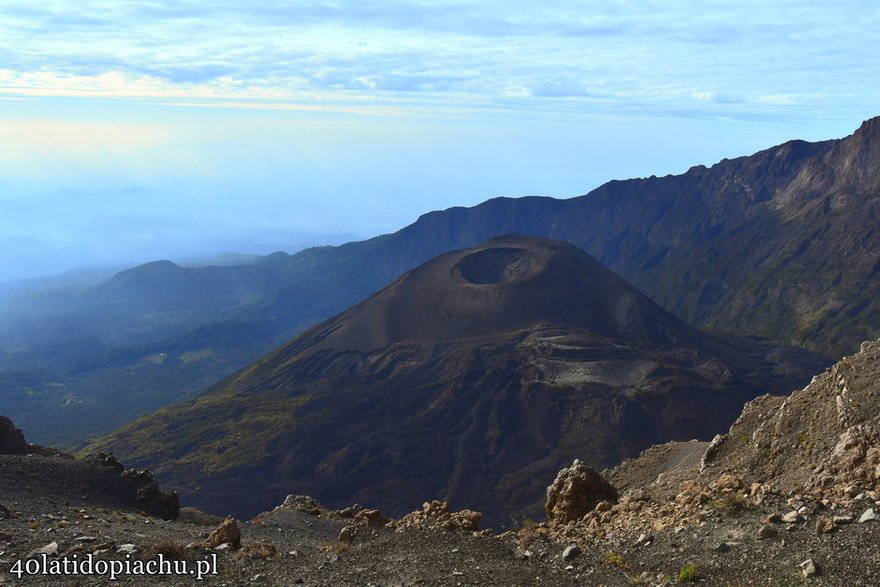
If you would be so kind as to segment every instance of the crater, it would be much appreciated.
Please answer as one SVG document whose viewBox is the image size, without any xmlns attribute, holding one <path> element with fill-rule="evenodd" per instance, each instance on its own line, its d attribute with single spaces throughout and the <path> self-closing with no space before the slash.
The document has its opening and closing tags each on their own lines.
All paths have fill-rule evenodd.
<svg viewBox="0 0 880 587">
<path fill-rule="evenodd" d="M 538 262 L 534 255 L 525 249 L 517 248 L 490 248 L 473 253 L 462 258 L 456 265 L 457 271 L 463 280 L 474 284 L 483 285 L 496 284 L 504 282 L 519 281 L 529 278 L 536 273 Z"/>
</svg>

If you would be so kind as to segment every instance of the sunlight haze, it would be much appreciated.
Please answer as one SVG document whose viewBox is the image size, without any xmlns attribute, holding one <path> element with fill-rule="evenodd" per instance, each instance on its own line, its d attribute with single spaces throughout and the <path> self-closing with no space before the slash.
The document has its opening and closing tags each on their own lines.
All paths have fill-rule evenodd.
<svg viewBox="0 0 880 587">
<path fill-rule="evenodd" d="M 346 239 L 332 235 L 372 236 L 397 230 L 430 210 L 473 205 L 495 196 L 547 195 L 561 198 L 584 194 L 607 180 L 685 172 L 690 166 L 748 154 L 795 137 L 814 141 L 845 136 L 878 111 L 880 10 L 874 2 L 551 2 L 246 2 L 0 2 L 0 267 L 0 281 L 86 267 L 229 252 L 263 253 Z"/>
</svg>

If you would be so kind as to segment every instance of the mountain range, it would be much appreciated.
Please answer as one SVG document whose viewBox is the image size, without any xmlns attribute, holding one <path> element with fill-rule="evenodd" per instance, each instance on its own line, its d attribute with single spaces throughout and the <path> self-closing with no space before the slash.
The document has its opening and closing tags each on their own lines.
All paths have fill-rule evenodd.
<svg viewBox="0 0 880 587">
<path fill-rule="evenodd" d="M 59 289 L 7 300 L 0 324 L 0 379 L 6 391 L 0 399 L 0 412 L 9 413 L 39 441 L 74 444 L 169 403 L 190 397 L 315 323 L 358 302 L 408 270 L 444 252 L 473 246 L 499 234 L 512 233 L 565 240 L 589 253 L 684 322 L 736 335 L 757 335 L 835 357 L 853 351 L 861 340 L 880 336 L 880 244 L 877 233 L 880 198 L 880 118 L 865 121 L 849 138 L 812 143 L 791 141 L 750 156 L 721 161 L 709 168 L 698 166 L 681 175 L 610 182 L 581 197 L 564 200 L 537 197 L 493 199 L 477 206 L 428 213 L 398 232 L 336 247 L 317 247 L 292 255 L 279 253 L 239 266 L 186 268 L 164 261 L 131 268 L 96 286 Z"/>
</svg>

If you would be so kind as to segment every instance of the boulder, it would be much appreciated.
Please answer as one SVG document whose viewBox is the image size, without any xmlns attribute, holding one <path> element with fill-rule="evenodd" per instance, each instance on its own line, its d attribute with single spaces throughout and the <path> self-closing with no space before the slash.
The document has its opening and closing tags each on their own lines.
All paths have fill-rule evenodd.
<svg viewBox="0 0 880 587">
<path fill-rule="evenodd" d="M 27 454 L 29 451 L 29 447 L 21 430 L 16 428 L 12 420 L 5 416 L 0 416 L 0 454 Z"/>
<path fill-rule="evenodd" d="M 235 519 L 231 517 L 227 517 L 208 537 L 205 541 L 194 545 L 203 548 L 214 548 L 224 543 L 228 543 L 234 547 L 239 547 L 241 543 L 241 533 L 239 528 Z"/>
<path fill-rule="evenodd" d="M 618 491 L 595 470 L 576 459 L 570 467 L 560 470 L 554 482 L 548 487 L 545 509 L 550 521 L 565 524 L 579 519 L 594 509 L 599 502 L 603 501 L 616 502 L 618 498 Z"/>
<path fill-rule="evenodd" d="M 178 519 L 180 511 L 178 494 L 174 491 L 168 492 L 161 491 L 158 485 L 148 470 L 127 469 L 122 473 L 122 477 L 126 479 L 136 487 L 137 507 L 149 515 L 156 516 L 166 520 Z M 104 465 L 114 468 L 112 465 Z"/>
<path fill-rule="evenodd" d="M 424 503 L 422 510 L 413 512 L 400 519 L 397 523 L 398 528 L 414 527 L 435 528 L 472 532 L 478 531 L 482 513 L 470 510 L 462 510 L 458 512 L 449 512 L 449 506 L 447 502 L 436 500 Z"/>
</svg>

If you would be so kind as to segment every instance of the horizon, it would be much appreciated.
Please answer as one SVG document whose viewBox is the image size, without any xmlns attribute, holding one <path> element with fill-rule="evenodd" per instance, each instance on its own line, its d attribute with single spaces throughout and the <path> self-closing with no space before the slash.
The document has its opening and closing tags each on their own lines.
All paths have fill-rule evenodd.
<svg viewBox="0 0 880 587">
<path fill-rule="evenodd" d="M 876 112 L 880 75 L 868 42 L 880 28 L 880 8 L 868 2 L 833 3 L 743 2 L 704 9 L 691 1 L 648 7 L 623 1 L 587 11 L 572 1 L 549 7 L 521 3 L 382 2 L 377 4 L 304 2 L 283 10 L 264 2 L 218 8 L 199 2 L 142 5 L 58 2 L 39 8 L 0 4 L 1 48 L 0 91 L 0 282 L 60 273 L 81 267 L 200 257 L 223 251 L 260 254 L 299 247 L 337 234 L 366 238 L 398 230 L 429 211 L 477 204 L 494 197 L 535 195 L 562 198 L 584 195 L 609 180 L 683 173 L 692 166 L 748 155 L 794 138 L 814 141 L 846 137 Z"/>
</svg>

